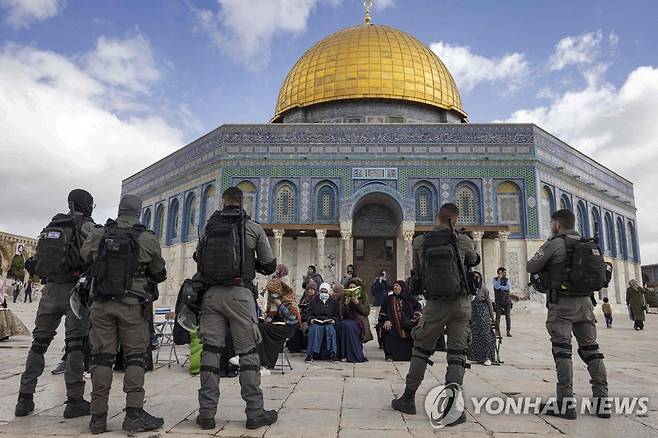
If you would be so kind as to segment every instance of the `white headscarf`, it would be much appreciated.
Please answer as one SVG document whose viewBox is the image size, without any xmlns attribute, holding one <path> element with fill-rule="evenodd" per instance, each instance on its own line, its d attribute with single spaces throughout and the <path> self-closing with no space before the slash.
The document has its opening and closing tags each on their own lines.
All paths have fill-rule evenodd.
<svg viewBox="0 0 658 438">
<path fill-rule="evenodd" d="M 319 295 L 323 290 L 326 291 L 331 297 L 332 292 L 333 292 L 331 287 L 330 284 L 326 283 L 322 283 L 319 288 Z M 328 300 L 323 300 L 323 304 L 324 303 Z"/>
</svg>

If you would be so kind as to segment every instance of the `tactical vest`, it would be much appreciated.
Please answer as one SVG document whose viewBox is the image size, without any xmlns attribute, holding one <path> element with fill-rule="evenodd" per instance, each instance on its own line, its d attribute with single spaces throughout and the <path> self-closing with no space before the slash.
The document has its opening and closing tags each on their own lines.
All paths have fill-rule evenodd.
<svg viewBox="0 0 658 438">
<path fill-rule="evenodd" d="M 566 248 L 566 256 L 564 261 L 560 263 L 549 265 L 546 274 L 542 279 L 542 283 L 550 285 L 550 289 L 564 295 L 581 296 L 589 296 L 594 292 L 606 287 L 608 283 L 607 278 L 606 265 L 601 251 L 595 240 L 590 238 L 573 239 L 565 235 L 556 236 L 564 240 Z"/>
<path fill-rule="evenodd" d="M 422 250 L 423 256 L 423 267 L 422 282 L 425 298 L 431 299 L 436 298 L 444 298 L 448 299 L 467 294 L 467 289 L 461 276 L 458 263 L 462 263 L 460 254 L 455 252 L 455 246 L 452 241 L 454 237 L 453 232 L 449 229 L 432 231 L 425 234 Z"/>
<path fill-rule="evenodd" d="M 57 214 L 53 219 L 40 233 L 37 244 L 35 273 L 41 278 L 53 281 L 71 281 L 76 279 L 80 274 L 84 264 L 80 256 L 80 247 L 82 243 L 79 234 L 82 223 L 90 220 L 87 218 L 77 217 L 73 214 Z"/>
<path fill-rule="evenodd" d="M 197 260 L 199 271 L 208 283 L 217 284 L 239 283 L 244 279 L 241 270 L 242 258 L 241 247 L 245 218 L 241 219 L 239 211 L 227 209 L 217 214 L 213 214 L 206 225 L 205 234 L 200 238 L 199 252 Z"/>
<path fill-rule="evenodd" d="M 100 243 L 98 255 L 92 267 L 92 272 L 94 279 L 94 294 L 101 297 L 112 298 L 121 298 L 130 292 L 137 294 L 132 289 L 132 282 L 135 277 L 146 277 L 146 265 L 139 263 L 139 248 L 138 238 L 146 229 L 143 225 L 137 224 L 130 228 L 120 228 L 114 220 L 107 220 L 104 235 Z"/>
</svg>

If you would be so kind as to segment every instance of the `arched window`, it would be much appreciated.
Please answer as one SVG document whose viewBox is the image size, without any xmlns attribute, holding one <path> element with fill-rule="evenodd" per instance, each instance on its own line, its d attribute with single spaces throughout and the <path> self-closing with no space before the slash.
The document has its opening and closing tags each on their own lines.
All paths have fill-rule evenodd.
<svg viewBox="0 0 658 438">
<path fill-rule="evenodd" d="M 152 228 L 151 227 L 151 218 L 152 214 L 150 208 L 147 208 L 143 211 L 141 223 L 148 229 Z"/>
<path fill-rule="evenodd" d="M 497 190 L 498 224 L 507 225 L 517 225 L 521 224 L 521 191 L 518 185 L 510 181 L 506 181 L 498 185 Z M 521 231 L 519 229 L 514 231 Z"/>
<path fill-rule="evenodd" d="M 319 188 L 317 196 L 317 203 L 316 218 L 320 221 L 331 221 L 335 220 L 336 204 L 336 197 L 334 189 L 330 184 L 324 184 Z"/>
<path fill-rule="evenodd" d="M 169 243 L 173 240 L 179 237 L 180 226 L 179 203 L 177 199 L 173 199 L 170 204 L 169 208 L 168 217 L 168 236 L 167 240 Z"/>
<path fill-rule="evenodd" d="M 577 205 L 577 226 L 578 230 L 582 237 L 589 237 L 589 228 L 587 211 L 585 206 L 583 202 L 579 201 Z"/>
<path fill-rule="evenodd" d="M 255 219 L 256 213 L 256 202 L 257 190 L 255 185 L 250 181 L 243 181 L 237 186 L 243 193 L 243 207 L 246 213 L 253 219 Z"/>
<path fill-rule="evenodd" d="M 636 262 L 639 258 L 636 253 L 637 249 L 636 235 L 633 223 L 629 221 L 627 224 L 627 239 L 628 255 L 628 259 Z"/>
<path fill-rule="evenodd" d="M 197 233 L 197 208 L 196 197 L 193 193 L 189 193 L 186 199 L 185 204 L 183 218 L 184 223 L 183 230 L 182 240 L 187 241 L 191 239 L 196 237 Z"/>
<path fill-rule="evenodd" d="M 457 187 L 455 195 L 455 202 L 460 211 L 459 220 L 459 224 L 475 224 L 479 222 L 479 213 L 478 209 L 479 201 L 475 189 L 468 184 L 463 184 Z"/>
<path fill-rule="evenodd" d="M 560 209 L 565 209 L 571 211 L 572 211 L 572 209 L 571 202 L 569 198 L 566 194 L 562 194 L 560 198 Z"/>
<path fill-rule="evenodd" d="M 616 256 L 616 246 L 615 233 L 612 218 L 610 214 L 606 212 L 605 217 L 605 224 L 606 242 L 607 246 L 606 247 L 607 251 L 610 256 Z"/>
<path fill-rule="evenodd" d="M 291 184 L 286 182 L 279 185 L 275 193 L 275 201 L 274 222 L 279 223 L 292 223 L 295 219 L 295 207 L 296 203 L 295 194 L 295 189 Z"/>
<path fill-rule="evenodd" d="M 625 232 L 622 218 L 617 218 L 616 229 L 616 236 L 619 247 L 619 251 L 618 252 L 617 257 L 627 259 L 628 256 L 626 243 Z"/>
<path fill-rule="evenodd" d="M 156 213 L 154 227 L 154 231 L 160 241 L 163 237 L 164 229 L 164 208 L 162 204 L 161 204 L 156 207 Z"/>
<path fill-rule="evenodd" d="M 415 207 L 416 221 L 423 222 L 429 222 L 433 221 L 434 211 L 433 194 L 430 188 L 424 185 L 422 185 L 416 189 L 415 196 Z"/>
<path fill-rule="evenodd" d="M 606 246 L 605 244 L 604 231 L 602 227 L 600 214 L 598 208 L 594 207 L 593 206 L 591 214 L 591 234 L 594 236 L 598 236 L 599 240 L 599 246 L 605 250 Z"/>
<path fill-rule="evenodd" d="M 202 199 L 200 220 L 201 228 L 205 230 L 205 225 L 208 220 L 214 211 L 215 211 L 216 205 L 215 201 L 216 197 L 216 191 L 214 185 L 208 185 L 204 190 Z"/>
<path fill-rule="evenodd" d="M 550 224 L 552 215 L 555 211 L 555 203 L 552 191 L 548 186 L 544 186 L 541 193 L 541 212 L 542 228 L 544 232 L 545 237 L 549 237 L 551 230 Z"/>
</svg>

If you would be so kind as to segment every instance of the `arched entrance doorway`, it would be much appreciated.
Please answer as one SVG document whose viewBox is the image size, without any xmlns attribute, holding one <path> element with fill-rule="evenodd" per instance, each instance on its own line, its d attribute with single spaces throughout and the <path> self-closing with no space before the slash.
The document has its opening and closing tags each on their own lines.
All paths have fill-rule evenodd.
<svg viewBox="0 0 658 438">
<path fill-rule="evenodd" d="M 387 270 L 389 283 L 395 281 L 397 274 L 397 238 L 401 221 L 403 217 L 402 211 L 398 203 L 388 195 L 376 192 L 367 195 L 360 199 L 354 209 L 352 229 L 353 239 L 353 258 L 358 276 L 362 278 L 365 290 L 369 292 L 370 287 L 381 270 Z"/>
</svg>

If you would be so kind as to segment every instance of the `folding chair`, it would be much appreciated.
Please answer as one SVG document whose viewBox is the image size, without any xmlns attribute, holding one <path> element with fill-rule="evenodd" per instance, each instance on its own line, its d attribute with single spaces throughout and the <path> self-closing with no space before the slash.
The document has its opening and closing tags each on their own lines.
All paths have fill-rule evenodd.
<svg viewBox="0 0 658 438">
<path fill-rule="evenodd" d="M 280 354 L 279 355 L 279 360 L 276 362 L 281 362 L 276 365 L 275 370 L 279 367 L 282 374 L 285 374 L 285 369 L 287 368 L 291 370 L 292 372 L 293 368 L 287 354 L 287 346 L 288 338 L 286 338 L 283 348 Z"/>
<path fill-rule="evenodd" d="M 158 351 L 156 355 L 155 363 L 160 363 L 159 360 L 160 353 L 164 347 L 170 347 L 168 359 L 162 361 L 167 363 L 169 368 L 174 361 L 178 364 L 180 364 L 176 350 L 176 346 L 173 340 L 173 329 L 175 322 L 175 312 L 172 312 L 170 307 L 159 307 L 155 309 L 155 317 L 162 316 L 164 320 L 160 321 L 154 321 L 156 336 L 158 339 Z M 172 360 L 172 351 L 175 358 L 175 360 Z"/>
</svg>

